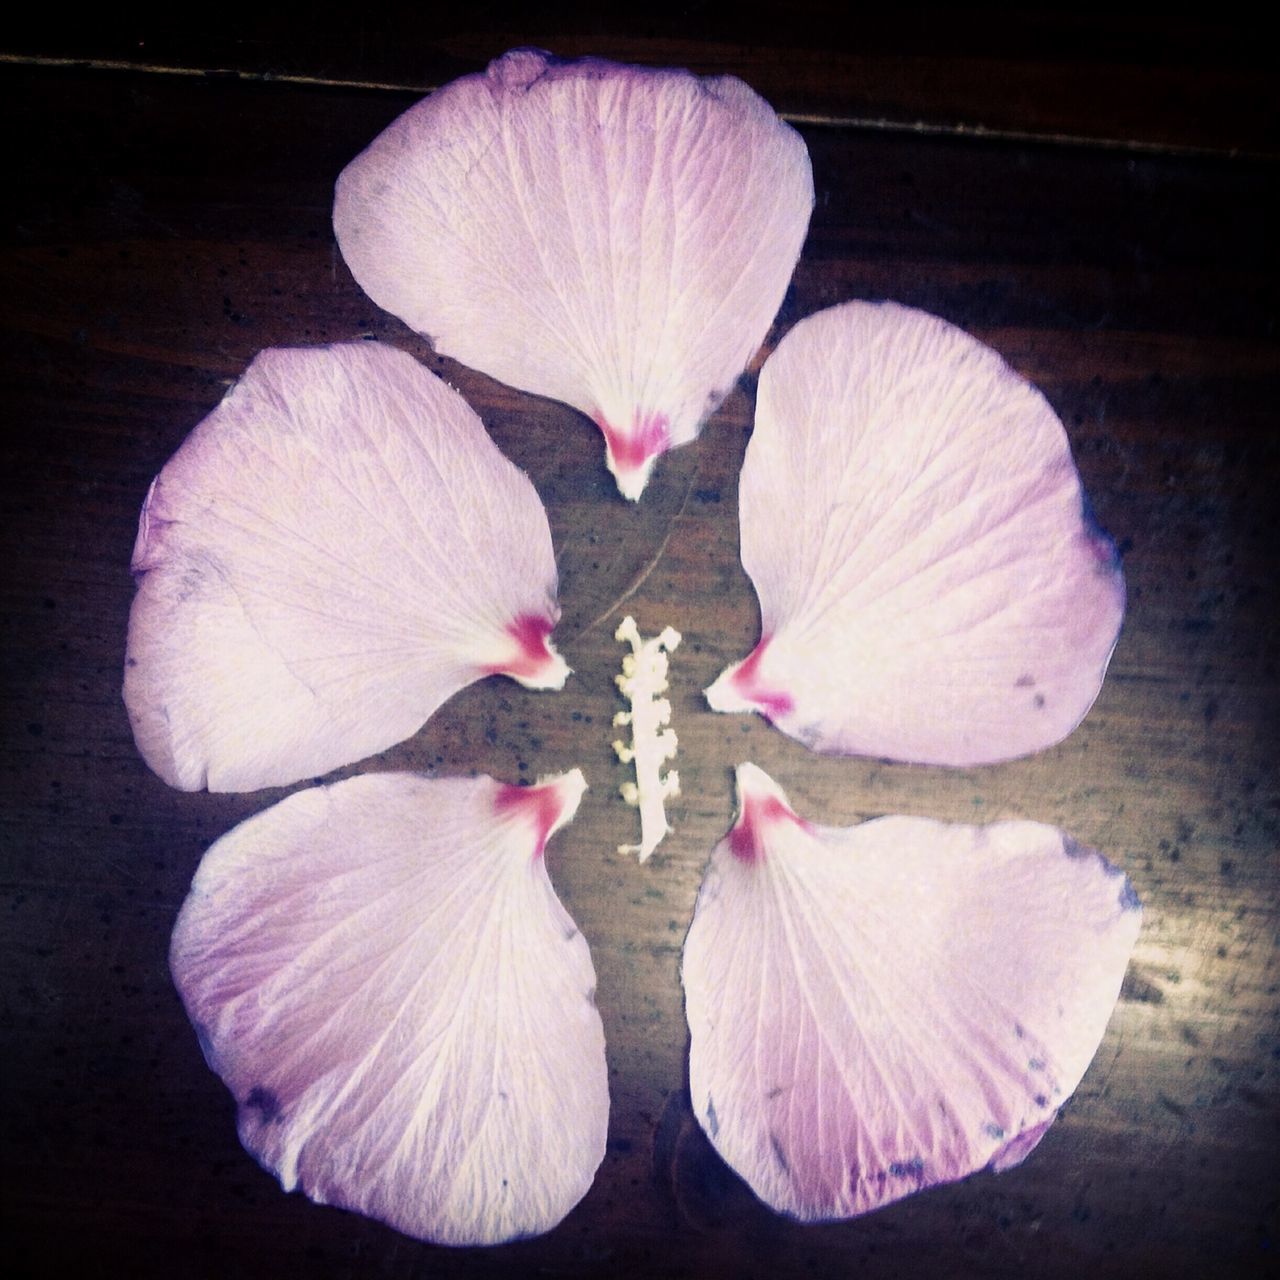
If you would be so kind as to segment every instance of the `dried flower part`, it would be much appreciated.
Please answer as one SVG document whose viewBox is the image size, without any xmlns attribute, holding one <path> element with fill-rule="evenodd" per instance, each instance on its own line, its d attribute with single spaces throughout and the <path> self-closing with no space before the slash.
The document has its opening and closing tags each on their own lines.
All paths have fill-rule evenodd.
<svg viewBox="0 0 1280 1280">
<path fill-rule="evenodd" d="M 792 328 L 762 369 L 755 425 L 740 484 L 741 557 L 760 599 L 763 635 L 753 653 L 724 672 L 706 694 L 717 711 L 756 710 L 814 750 L 959 766 L 1011 759 L 1050 746 L 1072 732 L 1096 698 L 1122 621 L 1125 587 L 1114 546 L 1091 519 L 1062 425 L 1042 395 L 976 339 L 934 317 L 896 305 L 854 302 L 819 313 Z"/>
<path fill-rule="evenodd" d="M 461 397 L 408 355 L 376 344 L 358 343 L 325 348 L 264 350 L 215 410 L 193 431 L 153 484 L 143 507 L 132 567 L 139 587 L 130 618 L 124 694 L 138 747 L 150 766 L 173 787 L 236 791 L 292 783 L 365 757 L 411 736 L 451 694 L 486 674 L 505 673 L 533 688 L 561 688 L 569 670 L 547 639 L 559 615 L 555 561 L 546 514 L 530 480 L 502 455 Z"/>
<path fill-rule="evenodd" d="M 608 1104 L 604 1033 L 594 1002 L 595 975 L 586 943 L 554 894 L 542 854 L 549 836 L 572 819 L 586 784 L 576 771 L 529 788 L 506 786 L 488 778 L 431 780 L 406 774 L 368 775 L 295 794 L 232 830 L 205 854 L 175 928 L 170 959 L 174 978 L 209 1062 L 237 1099 L 240 1141 L 289 1190 L 379 1219 L 410 1235 L 446 1244 L 491 1244 L 549 1230 L 585 1195 L 605 1151 Z"/>
<path fill-rule="evenodd" d="M 677 734 L 670 728 L 671 704 L 663 695 L 668 689 L 668 656 L 680 643 L 681 635 L 669 626 L 656 637 L 643 641 L 633 618 L 626 616 L 614 635 L 618 641 L 630 643 L 633 652 L 624 657 L 622 674 L 614 678 L 620 690 L 631 704 L 631 712 L 617 712 L 613 722 L 616 727 L 630 726 L 633 734 L 630 745 L 621 740 L 613 742 L 614 749 L 622 763 L 635 763 L 636 781 L 623 784 L 620 790 L 623 800 L 641 810 L 641 844 L 618 846 L 620 854 L 637 854 L 643 864 L 671 829 L 666 818 L 665 800 L 679 795 L 679 775 L 673 768 L 663 775 L 660 768 L 677 753 Z"/>
<path fill-rule="evenodd" d="M 998 1171 L 1025 1159 L 1078 1084 L 1095 1053 L 1116 1000 L 1142 916 L 1137 897 L 1124 874 L 1053 827 L 1021 820 L 977 828 L 895 815 L 846 829 L 813 825 L 797 816 L 779 787 L 754 765 L 738 768 L 739 818 L 712 855 L 685 947 L 682 972 L 691 1037 L 690 1086 L 696 1117 L 721 1155 L 770 1207 L 805 1221 L 850 1217 L 990 1165 Z"/>
<path fill-rule="evenodd" d="M 804 239 L 813 202 L 812 174 L 805 144 L 754 92 L 734 77 L 700 79 L 685 71 L 622 66 L 595 58 L 566 63 L 524 48 L 442 88 L 401 116 L 343 171 L 337 185 L 333 224 L 346 263 L 371 299 L 432 339 L 437 350 L 524 390 L 566 402 L 593 419 L 606 438 L 608 465 L 625 497 L 638 499 L 656 456 L 693 439 L 762 342 L 783 298 Z"/>
</svg>

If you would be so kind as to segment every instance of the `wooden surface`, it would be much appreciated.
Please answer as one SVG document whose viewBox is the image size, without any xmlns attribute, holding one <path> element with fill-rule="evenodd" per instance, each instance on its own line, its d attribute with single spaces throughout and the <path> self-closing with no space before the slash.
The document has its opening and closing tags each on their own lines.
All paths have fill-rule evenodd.
<svg viewBox="0 0 1280 1280">
<path fill-rule="evenodd" d="M 1111 117 L 1046 74 L 1042 28 L 1015 25 L 985 53 L 979 31 L 949 57 L 943 39 L 877 27 L 858 63 L 834 40 L 825 58 L 819 4 L 806 30 L 778 35 L 780 48 L 807 50 L 806 76 L 785 106 L 838 118 L 925 120 L 937 132 L 806 123 L 818 195 L 811 237 L 770 343 L 798 318 L 843 299 L 894 297 L 972 329 L 1042 387 L 1064 420 L 1093 506 L 1124 552 L 1130 611 L 1104 690 L 1084 725 L 1056 749 L 1002 767 L 957 771 L 815 757 L 759 720 L 710 714 L 699 691 L 756 639 L 757 605 L 737 559 L 735 486 L 752 413 L 749 375 L 694 444 L 667 457 L 638 508 L 617 498 L 595 428 L 567 408 L 523 396 L 444 359 L 361 296 L 334 245 L 328 217 L 334 176 L 415 95 L 300 78 L 400 82 L 410 43 L 371 29 L 303 39 L 290 67 L 277 64 L 284 41 L 179 42 L 158 62 L 78 33 L 49 30 L 0 67 L 9 188 L 0 265 L 3 564 L 3 954 L 5 1243 L 23 1274 L 100 1276 L 1186 1276 L 1264 1274 L 1277 1255 L 1280 1028 L 1277 1015 L 1278 680 L 1275 203 L 1274 98 L 1228 25 L 1169 26 L 1144 67 L 1135 27 L 1115 19 L 1092 45 L 1077 18 L 1059 60 L 1120 103 Z M 201 854 L 214 838 L 285 793 L 192 796 L 167 789 L 136 756 L 119 693 L 136 516 L 151 477 L 261 347 L 373 336 L 408 349 L 459 387 L 545 498 L 558 551 L 564 620 L 556 635 L 576 674 L 559 696 L 490 679 L 459 694 L 408 743 L 351 769 L 485 772 L 511 780 L 581 765 L 593 789 L 548 854 L 552 880 L 591 944 L 610 1055 L 610 1150 L 588 1197 L 550 1236 L 489 1251 L 435 1249 L 281 1191 L 238 1146 L 230 1096 L 205 1066 L 165 969 L 169 930 Z M 1146 904 L 1145 925 L 1120 1002 L 1094 1064 L 1056 1126 L 1022 1168 L 931 1191 L 851 1223 L 802 1228 L 763 1209 L 714 1156 L 690 1116 L 678 957 L 707 854 L 732 818 L 731 767 L 749 758 L 775 775 L 803 815 L 838 824 L 896 811 L 967 821 L 1019 816 L 1057 823 L 1125 868 Z M 671 808 L 675 831 L 645 868 L 613 852 L 637 830 L 609 744 L 620 650 L 611 633 L 625 610 L 649 633 L 671 623 L 683 632 L 672 690 L 684 794 Z M 427 70 L 457 75 L 518 42 L 738 70 L 768 94 L 778 83 L 758 14 L 744 28 L 609 33 L 579 5 L 577 25 L 451 27 L 423 56 Z M 240 47 L 245 72 L 295 75 L 295 80 L 172 74 L 143 66 L 228 67 L 223 48 Z M 1093 136 L 1099 145 L 971 136 L 951 126 L 983 124 L 1013 134 Z M 134 70 L 51 65 L 60 54 L 138 63 Z M 892 69 L 920 48 L 936 79 Z M 1169 84 L 1165 107 L 1140 92 L 1157 71 Z M 1134 75 L 1128 90 L 1107 76 L 1119 56 Z M 1217 104 L 1192 127 L 1184 108 L 1200 100 Z M 973 74 L 994 58 L 1013 78 Z"/>
<path fill-rule="evenodd" d="M 1069 8 L 1010 12 L 1009 7 L 915 3 L 852 6 L 845 0 L 794 0 L 785 6 L 753 0 L 673 3 L 661 0 L 626 8 L 562 0 L 532 4 L 499 0 L 454 6 L 417 5 L 389 19 L 385 9 L 333 15 L 309 11 L 304 21 L 281 7 L 227 0 L 200 20 L 176 7 L 140 15 L 112 8 L 67 22 L 62 12 L 28 8 L 7 19 L 4 52 L 23 61 L 66 62 L 301 83 L 360 84 L 424 91 L 477 68 L 506 48 L 533 44 L 572 58 L 589 54 L 743 76 L 781 112 L 808 119 L 856 121 L 866 127 L 1067 137 L 1130 147 L 1274 155 L 1280 144 L 1272 45 L 1259 37 L 1251 9 L 1229 3 L 1165 14 L 1159 19 L 1112 4 L 1105 15 Z"/>
</svg>

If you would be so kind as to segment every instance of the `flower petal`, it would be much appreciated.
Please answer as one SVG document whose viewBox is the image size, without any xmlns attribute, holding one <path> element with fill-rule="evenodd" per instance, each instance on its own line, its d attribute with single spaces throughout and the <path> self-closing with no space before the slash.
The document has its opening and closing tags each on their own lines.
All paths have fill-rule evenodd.
<svg viewBox="0 0 1280 1280">
<path fill-rule="evenodd" d="M 700 80 L 687 72 L 624 66 L 594 59 L 566 63 L 524 48 L 446 86 L 401 116 L 343 171 L 337 185 L 333 226 L 354 277 L 374 301 L 432 339 L 438 350 L 524 390 L 566 402 L 593 418 L 606 437 L 609 464 L 625 497 L 638 498 L 657 455 L 693 439 L 762 341 L 782 299 L 803 242 L 813 202 L 812 176 L 805 144 L 753 91 L 732 76 Z"/>
<path fill-rule="evenodd" d="M 535 688 L 561 688 L 569 669 L 546 640 L 558 616 L 555 562 L 545 510 L 528 478 L 501 455 L 463 399 L 407 354 L 373 344 L 358 343 L 311 350 L 275 349 L 262 352 L 222 403 L 197 427 L 155 480 L 142 511 L 132 568 L 139 584 L 130 619 L 124 693 L 139 750 L 161 778 L 186 790 L 245 791 L 317 775 L 407 739 L 454 692 L 486 674 L 506 673 Z"/>
<path fill-rule="evenodd" d="M 541 853 L 549 835 L 572 818 L 586 784 L 578 770 L 525 790 L 485 778 L 431 780 L 403 774 L 367 775 L 296 794 L 232 830 L 207 852 L 175 928 L 170 959 L 174 978 L 209 1062 L 237 1099 L 240 1140 L 285 1188 L 380 1219 L 412 1236 L 450 1244 L 490 1244 L 551 1229 L 585 1195 L 605 1150 L 608 1104 L 603 1030 L 593 999 L 595 978 L 587 945 L 553 892 Z"/>
<path fill-rule="evenodd" d="M 892 304 L 852 303 L 820 313 L 795 326 L 768 360 L 760 378 L 756 423 L 740 481 L 741 558 L 760 599 L 763 638 L 749 658 L 725 671 L 706 694 L 717 711 L 760 710 L 785 732 L 819 751 L 873 755 L 921 763 L 970 765 L 1014 758 L 1053 745 L 1073 730 L 1097 696 L 1123 617 L 1124 585 L 1115 548 L 1090 517 L 1061 423 L 1043 397 L 978 340 L 934 317 Z"/>
<path fill-rule="evenodd" d="M 738 769 L 740 817 L 712 855 L 684 950 L 683 977 L 691 1039 L 690 1082 L 695 1114 L 721 1155 L 769 1206 L 806 1221 L 856 1216 L 927 1186 L 955 1180 L 991 1163 L 1004 1169 L 1023 1158 L 1079 1083 L 1103 1035 L 1140 925 L 1141 909 L 1128 880 L 1100 856 L 1047 825 L 1016 821 L 975 828 L 895 815 L 846 829 L 815 826 L 795 816 L 780 788 L 752 764 Z"/>
</svg>

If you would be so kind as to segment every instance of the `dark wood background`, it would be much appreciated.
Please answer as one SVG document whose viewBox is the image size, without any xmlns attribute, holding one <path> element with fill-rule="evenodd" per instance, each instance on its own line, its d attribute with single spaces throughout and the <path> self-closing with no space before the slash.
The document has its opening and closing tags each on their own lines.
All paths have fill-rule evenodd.
<svg viewBox="0 0 1280 1280">
<path fill-rule="evenodd" d="M 1276 88 L 1264 37 L 1226 5 L 1166 16 L 905 8 L 842 22 L 846 7 L 801 1 L 780 6 L 691 4 L 614 18 L 588 5 L 311 9 L 303 19 L 212 9 L 207 20 L 28 13 L 0 37 L 6 189 L 0 267 L 2 438 L 3 868 L 4 1253 L 23 1274 L 101 1276 L 1187 1276 L 1264 1274 L 1280 1249 L 1277 696 Z M 412 741 L 354 768 L 481 772 L 512 780 L 581 765 L 593 788 L 548 855 L 554 883 L 593 947 L 614 1099 L 608 1154 L 588 1198 L 548 1237 L 491 1250 L 440 1250 L 281 1191 L 237 1145 L 230 1095 L 206 1068 L 166 972 L 167 937 L 199 857 L 213 839 L 283 794 L 185 795 L 166 788 L 136 756 L 119 693 L 136 516 L 149 480 L 260 348 L 370 336 L 409 349 L 460 388 L 547 502 L 562 570 L 560 646 L 577 673 L 560 696 L 489 680 L 458 695 Z M 892 297 L 970 328 L 1041 386 L 1064 420 L 1094 507 L 1125 553 L 1130 612 L 1101 697 L 1080 730 L 1050 752 L 1000 767 L 955 771 L 816 757 L 756 720 L 712 715 L 699 691 L 756 639 L 757 607 L 736 555 L 736 483 L 754 403 L 749 374 L 693 445 L 667 457 L 639 508 L 617 498 L 595 428 L 567 408 L 521 395 L 446 360 L 361 296 L 333 244 L 331 186 L 342 166 L 423 91 L 519 44 L 740 74 L 797 122 L 809 144 L 819 198 L 807 247 L 770 344 L 798 318 L 843 299 Z M 763 1209 L 713 1154 L 690 1117 L 678 956 L 707 854 L 732 818 L 731 769 L 746 758 L 771 771 L 805 815 L 836 824 L 897 811 L 967 821 L 1019 816 L 1057 823 L 1126 869 L 1147 906 L 1123 995 L 1093 1066 L 1056 1126 L 1024 1167 L 931 1191 L 854 1222 L 804 1229 Z M 617 620 L 631 610 L 647 635 L 671 623 L 686 637 L 671 667 L 684 794 L 671 808 L 676 831 L 643 869 L 614 851 L 637 830 L 611 750 Z"/>
</svg>

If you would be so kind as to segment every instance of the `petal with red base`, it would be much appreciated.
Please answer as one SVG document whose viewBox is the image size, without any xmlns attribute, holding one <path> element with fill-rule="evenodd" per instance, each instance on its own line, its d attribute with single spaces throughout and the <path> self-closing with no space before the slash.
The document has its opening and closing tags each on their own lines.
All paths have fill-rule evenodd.
<svg viewBox="0 0 1280 1280">
<path fill-rule="evenodd" d="M 693 439 L 760 346 L 782 301 L 804 239 L 813 202 L 812 176 L 805 143 L 751 89 L 731 76 L 700 79 L 685 71 L 625 66 L 597 59 L 562 62 L 536 50 L 519 49 L 435 92 L 400 117 L 343 171 L 337 184 L 333 227 L 354 278 L 374 301 L 432 339 L 437 349 L 513 386 L 568 403 L 594 420 L 606 437 L 608 463 L 625 497 L 638 499 L 658 455 Z"/>
<path fill-rule="evenodd" d="M 847 829 L 819 826 L 797 817 L 780 788 L 753 765 L 738 769 L 740 817 L 712 854 L 685 946 L 682 971 L 691 1036 L 690 1085 L 695 1114 L 720 1154 L 770 1207 L 805 1221 L 854 1217 L 925 1187 L 958 1179 L 983 1167 L 1008 1168 L 1026 1156 L 1083 1077 L 1108 1023 L 1141 922 L 1139 903 L 1127 879 L 1100 856 L 1049 826 L 1025 821 L 966 827 L 911 817 L 886 817 Z"/>
<path fill-rule="evenodd" d="M 143 509 L 132 564 L 138 587 L 130 619 L 124 693 L 138 747 L 155 772 L 181 789 L 248 790 L 318 775 L 407 739 L 454 692 L 489 673 L 506 673 L 533 688 L 561 688 L 569 670 L 547 639 L 559 615 L 555 561 L 545 510 L 528 478 L 502 456 L 462 397 L 406 354 L 374 344 L 360 343 L 315 349 L 273 349 L 261 353 L 221 404 L 195 429 L 154 482 Z"/>
<path fill-rule="evenodd" d="M 552 889 L 542 854 L 547 838 L 572 818 L 586 784 L 576 771 L 530 788 L 506 787 L 488 778 L 431 780 L 404 774 L 367 775 L 296 794 L 232 830 L 205 854 L 175 928 L 170 959 L 174 979 L 210 1063 L 237 1099 L 239 1135 L 246 1148 L 290 1190 L 385 1221 L 408 1235 L 448 1244 L 491 1244 L 552 1229 L 584 1195 L 604 1154 L 608 1107 L 605 1049 L 589 949 Z"/>
<path fill-rule="evenodd" d="M 706 694 L 718 711 L 760 711 L 785 732 L 819 751 L 961 766 L 1012 759 L 1058 743 L 1082 720 L 1098 693 L 1124 614 L 1124 584 L 1115 549 L 1091 518 L 1062 425 L 1042 395 L 976 339 L 934 317 L 893 304 L 852 303 L 813 315 L 792 329 L 765 364 L 740 486 L 741 557 L 760 600 L 763 639 L 749 658 L 727 669 Z"/>
</svg>

